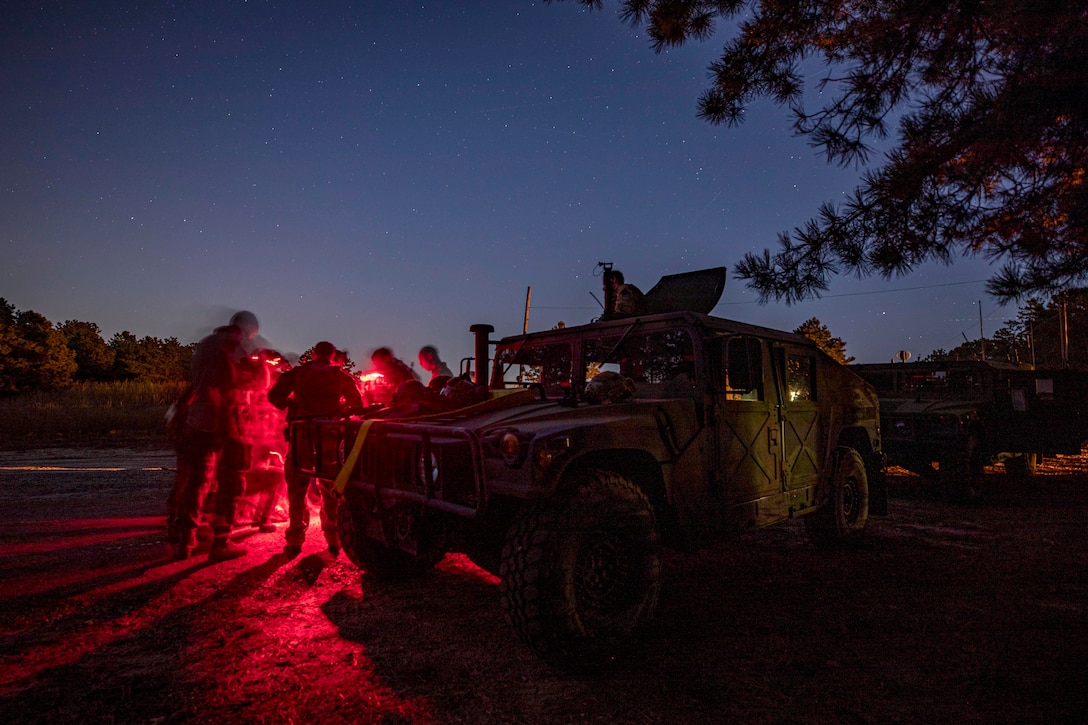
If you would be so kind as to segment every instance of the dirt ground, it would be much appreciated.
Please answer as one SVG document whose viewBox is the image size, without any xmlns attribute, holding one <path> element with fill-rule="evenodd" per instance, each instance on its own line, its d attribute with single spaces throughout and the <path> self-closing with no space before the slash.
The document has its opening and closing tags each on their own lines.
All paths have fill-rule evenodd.
<svg viewBox="0 0 1088 725">
<path fill-rule="evenodd" d="M 4 723 L 127 722 L 370 723 L 1083 722 L 1088 696 L 1088 456 L 1048 459 L 1031 484 L 1015 484 L 994 467 L 983 503 L 965 507 L 929 498 L 915 476 L 892 476 L 890 516 L 873 518 L 862 548 L 830 555 L 811 548 L 798 521 L 698 553 L 667 552 L 658 623 L 630 660 L 594 677 L 569 677 L 542 664 L 513 635 L 499 609 L 497 580 L 454 556 L 422 580 L 376 585 L 344 559 L 329 557 L 315 524 L 300 558 L 282 556 L 282 533 L 239 532 L 251 552 L 241 559 L 209 566 L 204 555 L 174 563 L 163 540 L 165 503 L 174 461 L 166 451 L 50 451 L 0 453 L 0 715 Z"/>
</svg>

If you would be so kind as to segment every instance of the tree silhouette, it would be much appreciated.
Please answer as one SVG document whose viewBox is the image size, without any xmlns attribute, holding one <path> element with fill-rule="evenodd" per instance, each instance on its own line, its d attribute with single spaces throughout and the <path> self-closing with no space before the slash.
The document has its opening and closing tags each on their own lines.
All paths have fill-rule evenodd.
<svg viewBox="0 0 1088 725">
<path fill-rule="evenodd" d="M 820 322 L 817 318 L 813 317 L 803 323 L 794 330 L 795 334 L 800 334 L 816 343 L 817 347 L 841 364 L 848 364 L 854 361 L 855 357 L 846 355 L 846 344 L 841 337 L 833 337 L 826 325 Z"/>
<path fill-rule="evenodd" d="M 1045 301 L 1037 297 L 1030 298 L 1020 305 L 1015 319 L 1008 320 L 989 338 L 967 340 L 951 350 L 936 349 L 920 360 L 924 361 L 967 360 L 984 359 L 1054 369 L 1065 367 L 1088 371 L 1088 288 L 1079 288 L 1064 292 Z M 1067 358 L 1062 360 L 1062 317 L 1066 320 Z"/>
<path fill-rule="evenodd" d="M 822 2 L 755 0 L 623 0 L 621 18 L 646 30 L 656 51 L 712 36 L 718 19 L 736 19 L 736 33 L 709 69 L 710 85 L 698 101 L 698 116 L 714 124 L 739 125 L 750 103 L 765 96 L 791 111 L 794 131 L 822 149 L 831 163 L 864 165 L 895 123 L 897 144 L 885 153 L 883 165 L 864 174 L 860 185 L 843 205 L 823 204 L 813 220 L 779 237 L 779 250 L 746 255 L 734 269 L 762 298 L 796 302 L 826 290 L 831 276 L 843 272 L 892 278 L 931 260 L 949 264 L 958 257 L 979 255 L 1004 263 L 987 287 L 1002 302 L 1074 286 L 1088 280 L 1088 29 L 1088 5 L 1064 0 L 1005 0 L 1001 2 L 902 2 L 898 0 L 830 0 Z M 822 61 L 819 79 L 807 84 L 801 68 L 813 57 Z M 806 97 L 824 104 L 811 111 L 804 106 Z M 577 0 L 598 9 L 602 0 Z"/>
<path fill-rule="evenodd" d="M 113 378 L 117 380 L 138 380 L 148 382 L 164 382 L 185 380 L 188 376 L 194 345 L 183 345 L 175 338 L 160 339 L 148 336 L 139 339 L 129 331 L 122 331 L 114 335 L 107 344 L 114 355 Z"/>
<path fill-rule="evenodd" d="M 1034 297 L 1022 304 L 1015 319 L 1006 321 L 1003 327 L 995 331 L 993 339 L 987 346 L 988 357 L 1023 364 L 1032 364 L 1041 368 L 1059 368 L 1064 365 L 1078 369 L 1088 369 L 1088 289 L 1079 288 L 1053 296 L 1047 302 Z M 1068 343 L 1066 360 L 1061 359 L 1063 306 L 1067 329 L 1065 337 Z"/>
<path fill-rule="evenodd" d="M 67 347 L 74 353 L 77 366 L 77 370 L 74 377 L 76 381 L 105 381 L 111 379 L 114 355 L 102 337 L 100 328 L 96 323 L 68 320 L 59 326 L 60 331 L 64 334 Z"/>
<path fill-rule="evenodd" d="M 34 311 L 17 311 L 0 297 L 0 392 L 15 392 L 32 389 L 54 389 L 69 386 L 77 367 L 74 353 L 66 347 L 64 335 L 44 316 Z"/>
</svg>

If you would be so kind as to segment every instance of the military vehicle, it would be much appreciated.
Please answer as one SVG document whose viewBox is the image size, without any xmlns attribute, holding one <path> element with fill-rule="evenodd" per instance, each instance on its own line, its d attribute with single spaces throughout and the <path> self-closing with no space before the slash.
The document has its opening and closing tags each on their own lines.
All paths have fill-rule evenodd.
<svg viewBox="0 0 1088 725">
<path fill-rule="evenodd" d="M 854 364 L 850 368 L 873 385 L 879 394 L 884 447 L 889 463 L 917 473 L 935 482 L 939 491 L 958 501 L 970 501 L 980 496 L 983 466 L 1001 462 L 1007 473 L 1024 478 L 1032 475 L 1042 455 L 1078 454 L 1088 437 L 1088 374 L 1066 370 L 1031 370 L 1007 363 L 965 360 L 957 361 L 872 364 Z"/>
<path fill-rule="evenodd" d="M 501 579 L 501 598 L 510 622 L 523 640 L 545 660 L 568 671 L 594 668 L 618 656 L 653 616 L 659 593 L 662 546 L 693 548 L 751 529 L 802 516 L 814 544 L 828 546 L 858 540 L 870 514 L 887 513 L 876 394 L 872 387 L 802 336 L 710 316 L 699 310 L 658 311 L 694 303 L 681 280 L 668 279 L 646 295 L 649 314 L 490 340 L 491 325 L 475 325 L 474 384 L 458 378 L 440 393 L 422 391 L 356 420 L 298 421 L 336 453 L 307 472 L 341 492 L 340 537 L 350 561 L 374 575 L 389 576 L 430 568 L 448 552 L 461 552 Z M 709 312 L 721 292 L 721 287 L 697 305 Z M 724 284 L 724 268 L 711 273 Z"/>
</svg>

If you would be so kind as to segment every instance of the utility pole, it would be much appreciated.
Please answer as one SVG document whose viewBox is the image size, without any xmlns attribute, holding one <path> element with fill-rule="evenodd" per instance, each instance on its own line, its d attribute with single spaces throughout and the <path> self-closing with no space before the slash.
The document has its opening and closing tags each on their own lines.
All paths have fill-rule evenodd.
<svg viewBox="0 0 1088 725">
<path fill-rule="evenodd" d="M 525 303 L 523 327 L 523 334 L 527 334 L 528 330 L 528 323 L 530 307 L 531 291 L 531 286 L 528 286 L 527 289 Z"/>
<path fill-rule="evenodd" d="M 523 323 L 523 335 L 527 334 L 528 330 L 528 322 L 530 309 L 531 289 L 531 285 L 527 287 L 525 303 Z M 517 379 L 519 383 L 523 381 L 524 377 L 524 366 L 523 364 L 518 366 L 519 368 Z"/>
</svg>

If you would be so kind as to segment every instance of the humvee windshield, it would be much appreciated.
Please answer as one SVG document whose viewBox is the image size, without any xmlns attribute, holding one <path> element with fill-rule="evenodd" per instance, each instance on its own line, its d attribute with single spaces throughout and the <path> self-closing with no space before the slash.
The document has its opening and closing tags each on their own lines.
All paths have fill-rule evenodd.
<svg viewBox="0 0 1088 725">
<path fill-rule="evenodd" d="M 540 344 L 530 341 L 520 347 L 499 349 L 496 354 L 496 370 L 502 372 L 504 384 L 541 384 L 549 397 L 561 397 L 570 385 L 573 355 L 572 346 L 568 342 Z"/>
<path fill-rule="evenodd" d="M 617 333 L 595 338 L 585 338 L 559 342 L 526 342 L 522 347 L 501 349 L 497 353 L 496 362 L 506 383 L 541 384 L 550 397 L 562 396 L 571 384 L 576 347 L 580 347 L 583 368 L 578 385 L 605 371 L 613 371 L 632 379 L 635 384 L 635 397 L 674 397 L 689 394 L 696 376 L 694 346 L 691 336 L 686 330 L 678 329 L 644 332 L 629 328 L 626 335 Z"/>
<path fill-rule="evenodd" d="M 982 391 L 988 383 L 992 383 L 992 376 L 983 370 L 958 369 L 944 370 L 937 369 L 920 371 L 912 369 L 908 371 L 880 375 L 866 376 L 878 391 L 885 394 L 902 394 L 935 398 L 951 398 Z"/>
<path fill-rule="evenodd" d="M 672 396 L 689 392 L 696 377 L 694 347 L 689 333 L 682 328 L 644 333 L 630 332 L 624 337 L 617 336 L 585 341 L 585 379 L 591 379 L 602 371 L 614 371 L 635 381 L 636 396 L 649 397 Z"/>
</svg>

